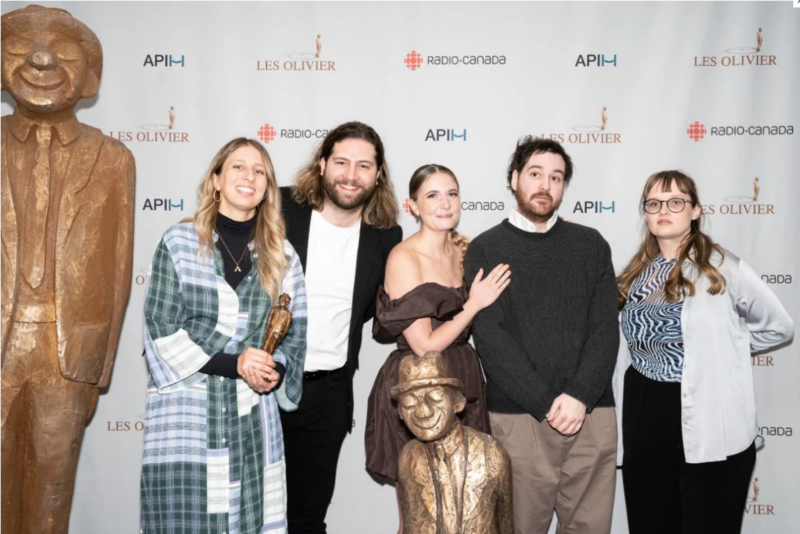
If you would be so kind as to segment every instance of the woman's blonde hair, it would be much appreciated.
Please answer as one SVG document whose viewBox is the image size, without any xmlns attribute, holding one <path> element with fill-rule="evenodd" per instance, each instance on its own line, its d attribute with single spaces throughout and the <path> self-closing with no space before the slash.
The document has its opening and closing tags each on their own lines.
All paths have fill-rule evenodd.
<svg viewBox="0 0 800 534">
<path fill-rule="evenodd" d="M 665 297 L 668 302 L 677 302 L 682 295 L 694 296 L 695 288 L 693 281 L 683 276 L 682 267 L 685 261 L 689 261 L 700 273 L 708 278 L 710 282 L 708 293 L 714 295 L 724 293 L 726 286 L 726 281 L 722 273 L 711 262 L 712 253 L 716 251 L 720 256 L 720 266 L 724 258 L 724 250 L 701 230 L 703 217 L 702 212 L 699 217 L 691 222 L 689 233 L 681 244 L 676 263 L 666 281 L 664 289 Z M 618 304 L 621 310 L 628 299 L 631 286 L 638 276 L 653 262 L 655 257 L 660 251 L 657 239 L 644 224 L 643 240 L 639 249 L 621 274 L 617 277 L 618 291 Z M 670 192 L 673 181 L 682 193 L 689 195 L 692 206 L 701 206 L 696 186 L 692 178 L 680 171 L 672 170 L 655 173 L 649 177 L 644 187 L 639 208 L 644 212 L 644 203 L 652 188 L 659 187 L 662 192 Z"/>
<path fill-rule="evenodd" d="M 384 153 L 384 149 L 381 139 L 375 130 L 366 124 L 354 121 L 340 125 L 329 132 L 309 163 L 301 171 L 292 189 L 292 198 L 301 205 L 308 205 L 318 211 L 322 209 L 325 197 L 320 161 L 328 160 L 336 143 L 350 139 L 361 139 L 372 144 L 376 152 L 377 178 L 374 192 L 363 209 L 363 219 L 365 223 L 380 229 L 387 229 L 397 225 L 399 210 Z"/>
<path fill-rule="evenodd" d="M 281 211 L 281 199 L 271 158 L 264 147 L 257 141 L 241 137 L 232 140 L 222 147 L 214 157 L 203 178 L 198 189 L 200 204 L 194 215 L 185 220 L 194 224 L 198 236 L 201 254 L 210 255 L 214 245 L 212 236 L 215 230 L 219 205 L 214 198 L 216 192 L 212 180 L 214 175 L 219 176 L 227 159 L 237 149 L 246 146 L 252 146 L 261 154 L 266 170 L 267 185 L 264 198 L 256 209 L 257 221 L 253 237 L 254 245 L 253 264 L 257 266 L 261 285 L 273 303 L 277 303 L 287 262 L 284 248 L 285 226 Z"/>
<path fill-rule="evenodd" d="M 430 176 L 437 173 L 442 173 L 451 177 L 455 182 L 458 188 L 461 189 L 458 180 L 453 172 L 448 168 L 439 164 L 426 164 L 415 170 L 410 180 L 409 187 L 409 197 L 416 202 L 417 200 L 419 189 Z M 469 244 L 469 238 L 460 234 L 453 228 L 448 235 L 448 240 L 461 250 L 461 266 L 463 271 L 463 260 Z"/>
</svg>

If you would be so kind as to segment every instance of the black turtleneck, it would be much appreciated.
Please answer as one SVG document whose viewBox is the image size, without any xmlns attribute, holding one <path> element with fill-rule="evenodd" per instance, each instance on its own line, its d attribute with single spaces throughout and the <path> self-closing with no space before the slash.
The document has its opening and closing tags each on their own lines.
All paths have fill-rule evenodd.
<svg viewBox="0 0 800 534">
<path fill-rule="evenodd" d="M 235 290 L 253 266 L 250 252 L 245 252 L 252 238 L 257 220 L 256 216 L 246 221 L 235 221 L 218 212 L 216 227 L 218 235 L 216 245 L 222 256 L 226 282 Z M 227 378 L 241 378 L 237 371 L 238 355 L 220 352 L 216 354 L 201 368 L 200 372 L 211 375 L 223 376 Z M 276 362 L 276 369 L 281 377 L 277 386 L 279 386 L 285 373 L 285 367 L 281 364 Z M 237 263 L 240 270 L 236 271 Z"/>
<path fill-rule="evenodd" d="M 218 237 L 216 245 L 222 256 L 226 281 L 235 290 L 239 284 L 249 272 L 252 267 L 252 260 L 249 252 L 245 252 L 254 232 L 257 220 L 256 216 L 246 221 L 236 221 L 218 213 L 216 226 Z M 236 271 L 236 263 L 237 261 L 240 271 Z"/>
</svg>

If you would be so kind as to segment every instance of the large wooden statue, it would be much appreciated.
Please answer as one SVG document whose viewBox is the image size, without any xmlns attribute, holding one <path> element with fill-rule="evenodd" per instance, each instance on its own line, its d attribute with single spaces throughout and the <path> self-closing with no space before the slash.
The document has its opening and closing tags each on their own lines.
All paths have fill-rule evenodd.
<svg viewBox="0 0 800 534">
<path fill-rule="evenodd" d="M 513 534 L 511 471 L 510 458 L 498 441 L 487 434 L 462 425 L 456 415 L 465 408 L 464 385 L 448 372 L 445 359 L 440 352 L 430 351 L 421 358 L 412 353 L 404 357 L 400 364 L 398 383 L 391 391 L 392 397 L 398 400 L 400 416 L 417 439 L 405 444 L 398 461 L 398 484 L 403 514 L 404 532 L 415 534 Z"/>
<path fill-rule="evenodd" d="M 12 115 L 2 117 L 2 359 L 2 530 L 3 534 L 67 532 L 77 461 L 85 425 L 96 407 L 99 388 L 108 386 L 131 284 L 135 170 L 133 156 L 121 143 L 78 121 L 73 110 L 79 99 L 93 97 L 98 91 L 102 67 L 102 48 L 94 32 L 65 11 L 33 5 L 2 15 L 2 86 L 18 103 Z"/>
</svg>

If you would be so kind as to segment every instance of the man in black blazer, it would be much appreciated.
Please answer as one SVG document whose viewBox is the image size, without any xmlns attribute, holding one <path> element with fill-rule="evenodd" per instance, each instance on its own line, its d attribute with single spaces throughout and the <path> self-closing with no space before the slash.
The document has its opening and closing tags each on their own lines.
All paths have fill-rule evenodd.
<svg viewBox="0 0 800 534">
<path fill-rule="evenodd" d="M 325 517 L 334 491 L 337 463 L 343 440 L 352 427 L 353 405 L 353 377 L 357 369 L 363 324 L 374 316 L 376 290 L 383 281 L 386 260 L 392 248 L 402 240 L 402 229 L 397 225 L 398 207 L 385 160 L 383 144 L 376 131 L 364 123 L 348 122 L 330 131 L 312 160 L 303 170 L 293 186 L 281 188 L 283 214 L 287 228 L 287 237 L 299 255 L 305 273 L 308 302 L 308 351 L 306 357 L 302 399 L 296 412 L 281 412 L 286 452 L 289 532 L 293 534 L 326 533 Z"/>
</svg>

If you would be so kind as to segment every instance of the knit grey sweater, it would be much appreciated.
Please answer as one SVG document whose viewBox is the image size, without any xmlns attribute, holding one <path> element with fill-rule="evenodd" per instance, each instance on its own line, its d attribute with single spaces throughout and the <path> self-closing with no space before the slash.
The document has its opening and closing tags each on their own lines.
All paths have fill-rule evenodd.
<svg viewBox="0 0 800 534">
<path fill-rule="evenodd" d="M 515 227 L 507 220 L 478 236 L 470 244 L 464 260 L 465 278 L 471 283 L 480 267 L 488 274 L 498 263 L 508 263 L 512 272 L 510 285 L 494 304 L 479 312 L 473 323 L 473 336 L 487 379 L 487 403 L 489 411 L 503 413 L 529 413 L 538 420 L 543 420 L 557 395 L 565 393 L 583 402 L 590 412 L 595 406 L 614 407 L 614 399 L 611 385 L 619 344 L 619 334 L 615 277 L 609 244 L 595 229 L 560 220 L 547 233 L 530 233 Z"/>
</svg>

